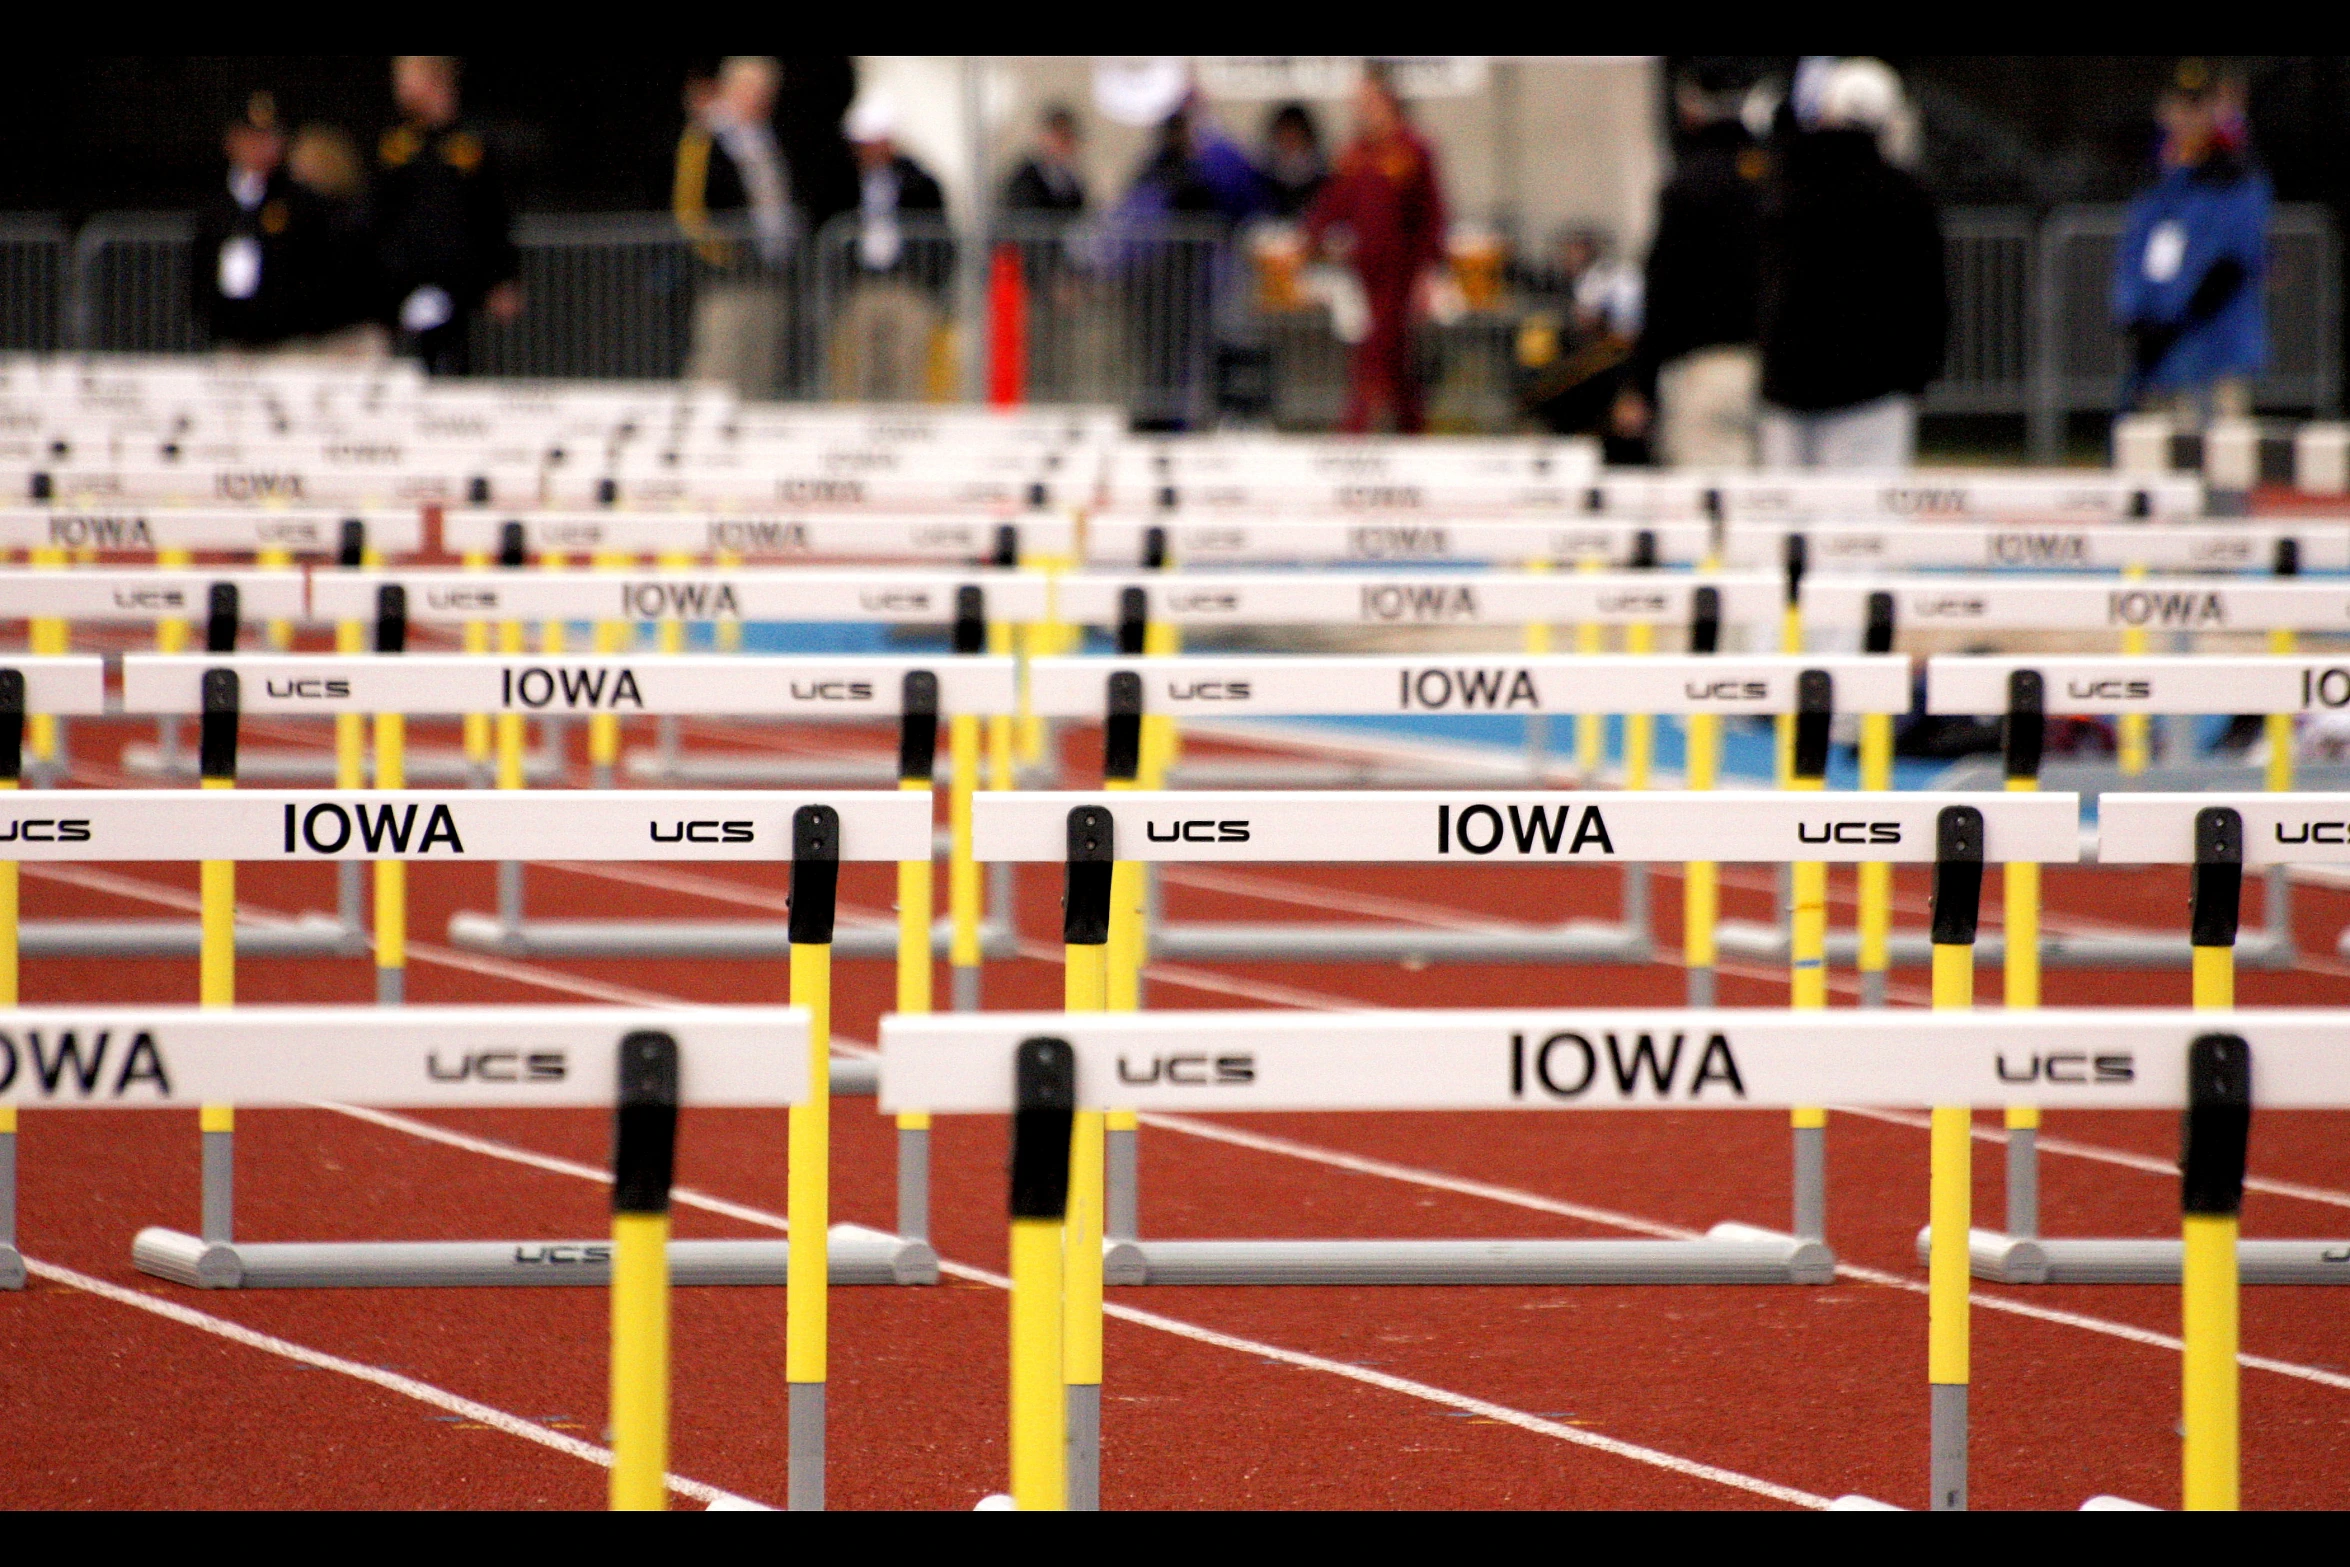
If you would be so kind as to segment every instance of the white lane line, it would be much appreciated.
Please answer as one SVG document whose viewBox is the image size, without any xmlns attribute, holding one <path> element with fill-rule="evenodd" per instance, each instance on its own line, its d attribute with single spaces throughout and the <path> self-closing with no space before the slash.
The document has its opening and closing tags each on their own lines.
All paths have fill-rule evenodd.
<svg viewBox="0 0 2350 1567">
<path fill-rule="evenodd" d="M 2177 1162 L 2041 1133 L 2036 1142 L 2041 1151 L 2127 1168 L 2173 1180 L 2180 1174 Z M 2244 1183 L 2247 1189 L 2327 1206 L 2350 1208 L 2350 1192 L 2247 1175 Z M 1930 1128 L 1929 1116 L 1870 1107 L 1834 1106 L 1836 1112 L 1917 1129 Z M 2003 1146 L 2010 1140 L 2005 1129 L 1977 1126 L 1972 1131 L 1973 1140 Z"/>
<path fill-rule="evenodd" d="M 1569 1426 L 1473 1396 L 1332 1359 L 1218 1331 L 1153 1312 L 1108 1302 L 1103 1309 L 1110 1317 L 1214 1347 L 1335 1376 L 1693 1478 L 1705 1480 L 1799 1507 L 1825 1509 L 1829 1498 L 1659 1450 Z M 605 1171 L 495 1141 L 448 1133 L 442 1128 L 394 1114 L 330 1104 L 322 1107 L 385 1127 L 461 1147 L 494 1158 L 600 1182 L 609 1181 Z M 681 1189 L 672 1193 L 675 1201 L 779 1231 L 789 1228 L 781 1216 Z M 1005 1276 L 942 1258 L 941 1271 L 959 1279 L 1008 1291 L 1011 1282 Z"/>
<path fill-rule="evenodd" d="M 358 1380 L 608 1470 L 614 1461 L 611 1450 L 411 1377 L 328 1353 L 171 1301 L 142 1294 L 63 1266 L 25 1257 L 27 1271 L 37 1277 L 169 1320 L 236 1344 Z M 665 1477 L 670 1490 L 708 1504 L 745 1500 L 719 1488 L 672 1473 Z"/>
</svg>

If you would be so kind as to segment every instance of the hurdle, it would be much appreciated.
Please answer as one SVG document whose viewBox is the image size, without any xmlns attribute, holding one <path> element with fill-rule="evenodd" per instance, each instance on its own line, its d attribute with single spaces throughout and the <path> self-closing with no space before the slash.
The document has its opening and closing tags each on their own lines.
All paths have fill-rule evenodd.
<svg viewBox="0 0 2350 1567">
<path fill-rule="evenodd" d="M 1396 655 L 1036 659 L 1030 665 L 1031 700 L 1040 715 L 1102 718 L 1108 684 L 1121 671 L 1138 676 L 1142 715 L 1230 719 L 1468 712 L 1526 716 L 1609 712 L 1686 715 L 1754 715 L 1796 712 L 1800 678 L 1807 669 L 1826 674 L 1837 712 L 1899 712 L 1909 701 L 1908 661 L 1890 657 L 1697 654 L 1682 655 Z M 1654 952 L 1644 903 L 1628 885 L 1623 922 L 1574 921 L 1543 928 L 1412 929 L 1381 924 L 1151 923 L 1149 946 L 1164 957 L 1193 960 L 1640 963 Z M 1702 965 L 1690 982 L 1702 988 Z"/>
<path fill-rule="evenodd" d="M 2100 864 L 2182 864 L 2191 866 L 2189 913 L 2194 1005 L 2204 1010 L 2232 1007 L 2240 943 L 2238 920 L 2242 880 L 2249 869 L 2307 863 L 2350 863 L 2349 794 L 2109 794 L 2101 796 L 2098 859 Z M 2035 1124 L 2018 1129 L 2011 1116 L 2007 1160 L 2009 1217 L 2003 1230 L 1975 1229 L 1968 1239 L 1974 1276 L 2009 1284 L 2137 1284 L 2178 1282 L 2182 1273 L 2182 1243 L 2162 1240 L 2048 1237 L 2039 1233 Z M 2350 1240 L 2240 1240 L 2235 1249 L 2242 1283 L 2350 1285 Z M 2281 660 L 2213 660 L 2209 663 L 2283 666 L 2229 680 L 2227 669 L 2180 671 L 2163 689 L 2186 702 L 2193 687 L 2283 697 L 2299 688 L 2291 667 L 2306 661 Z"/>
<path fill-rule="evenodd" d="M 2350 570 L 2350 529 L 2313 519 L 2280 518 L 2219 523 L 2180 520 L 2139 521 L 1959 521 L 1920 519 L 1884 524 L 1844 522 L 1769 523 L 1735 522 L 1724 528 L 1724 564 L 1737 569 L 1764 568 L 1783 558 L 1785 537 L 1805 537 L 1813 568 L 1828 577 L 1878 571 L 2083 571 L 2257 572 L 2272 569 L 2282 547 L 2296 551 L 2302 569 L 2327 572 Z"/>
<path fill-rule="evenodd" d="M 1025 623 L 1044 617 L 1046 584 L 1023 573 L 799 568 L 544 574 L 509 571 L 393 571 L 320 574 L 311 584 L 313 611 L 323 618 L 371 619 L 385 587 L 401 588 L 410 622 L 619 621 L 707 620 L 725 624 L 769 621 L 836 621 L 948 627 L 959 645 L 976 654 L 975 635 L 989 618 Z M 1008 885 L 1000 886 L 996 909 L 983 913 L 980 880 L 967 854 L 950 845 L 949 914 L 958 1003 L 977 1004 L 978 968 L 984 958 L 1010 955 L 1016 942 L 1009 924 Z M 479 950 L 510 950 L 499 945 L 536 924 L 526 920 L 521 877 L 503 879 L 495 916 L 463 913 L 452 918 L 450 940 Z M 977 784 L 976 713 L 965 710 L 949 722 L 956 815 Z M 829 763 L 797 774 L 803 780 L 834 776 L 839 768 Z M 944 673 L 957 658 L 907 661 Z M 881 680 L 874 701 L 886 703 L 897 690 Z M 700 938 L 731 940 L 735 934 L 706 928 Z M 846 704 L 826 702 L 821 709 L 847 717 Z M 761 656 L 741 659 L 750 670 L 770 661 Z M 525 713 L 519 706 L 504 714 L 519 726 Z M 886 716 L 886 707 L 869 707 L 872 716 Z"/>
<path fill-rule="evenodd" d="M 1979 852 L 1996 864 L 2077 853 L 2077 799 L 2068 795 L 1840 794 L 1752 791 L 1674 793 L 1458 792 L 1127 792 L 982 796 L 975 812 L 975 853 L 982 859 L 1069 863 L 1072 810 L 1099 811 L 1114 859 L 1164 863 L 1595 864 L 1704 858 L 1734 862 L 1936 862 L 1936 823 L 1945 808 L 1978 810 L 1988 833 Z M 1114 1236 L 1104 1256 L 1109 1282 L 1130 1284 L 1813 1283 L 1832 1277 L 1835 1258 L 1825 1243 L 1824 1162 L 1798 1159 L 1793 1209 L 1821 1233 L 1787 1234 L 1727 1223 L 1698 1241 L 1156 1241 Z M 1133 1212 L 1131 1197 L 1115 1193 L 1110 1212 Z"/>
<path fill-rule="evenodd" d="M 929 825 L 926 801 L 894 792 L 809 796 L 703 792 L 561 793 L 538 797 L 464 791 L 122 791 L 77 792 L 55 838 L 0 840 L 0 856 L 17 863 L 133 860 L 290 863 L 403 860 L 427 864 L 555 858 L 792 862 L 796 882 L 813 886 L 842 858 L 896 861 L 927 849 Z M 149 1228 L 134 1243 L 134 1260 L 142 1270 L 198 1287 L 231 1288 L 554 1282 L 519 1243 L 451 1252 L 403 1246 L 238 1243 L 233 1230 L 233 1123 L 207 1129 L 206 1236 Z M 936 1268 L 927 1246 L 868 1231 L 848 1236 L 846 1268 L 859 1280 L 898 1282 L 900 1274 Z M 807 970 L 818 924 L 829 930 L 831 898 L 803 897 L 794 967 Z M 206 973 L 233 974 L 233 946 L 216 940 L 205 947 Z M 828 1097 L 821 1084 L 809 1100 L 805 1120 L 819 1122 Z M 803 1230 L 823 1228 L 821 1208 L 802 1204 Z M 797 988 L 804 999 L 825 987 L 812 971 Z M 216 668 L 208 681 L 216 693 L 236 677 Z M 802 818 L 834 824 L 810 838 Z M 779 1265 L 763 1277 L 749 1282 L 781 1282 Z"/>
<path fill-rule="evenodd" d="M 679 1106 L 799 1107 L 808 1101 L 809 1013 L 803 1008 L 717 1008 L 671 1011 L 601 1007 L 436 1007 L 399 1011 L 343 1007 L 147 1008 L 11 1006 L 0 1012 L 0 1162 L 0 1287 L 23 1288 L 13 1174 L 20 1109 L 169 1109 L 233 1102 L 256 1107 L 312 1108 L 321 1103 L 429 1109 L 615 1107 L 612 1236 L 568 1244 L 560 1268 L 550 1255 L 539 1266 L 611 1290 L 612 1506 L 656 1510 L 666 1505 L 670 1284 L 747 1243 L 669 1239 L 667 1216 Z"/>
<path fill-rule="evenodd" d="M 920 1103 L 939 1113 L 1019 1116 L 1014 1219 L 1036 1252 L 1054 1240 L 1049 1199 L 1067 1186 L 1069 1113 L 1127 1102 L 1158 1113 L 1615 1109 L 1779 1109 L 1823 1102 L 1892 1107 L 1941 1106 L 2184 1110 L 2187 1150 L 2181 1221 L 2196 1260 L 2183 1292 L 2186 1504 L 2191 1508 L 2234 1507 L 2239 1459 L 2235 1314 L 2234 1241 L 2251 1109 L 2337 1108 L 2350 1102 L 2338 1015 L 2324 1011 L 2125 1010 L 2043 1013 L 1523 1008 L 1472 1011 L 1056 1013 L 884 1018 L 881 1031 L 883 1104 Z M 1056 1503 L 1055 1452 L 1014 1430 L 1014 1496 L 1026 1507 Z M 1036 1415 L 1050 1362 L 1042 1334 L 1014 1332 L 1015 1419 Z M 1060 1272 L 1033 1259 L 1014 1273 L 1014 1323 L 1042 1320 Z M 1953 1290 L 1962 1332 L 1968 1283 L 1961 1265 Z M 1955 1505 L 1938 1486 L 1936 1507 Z"/>
</svg>

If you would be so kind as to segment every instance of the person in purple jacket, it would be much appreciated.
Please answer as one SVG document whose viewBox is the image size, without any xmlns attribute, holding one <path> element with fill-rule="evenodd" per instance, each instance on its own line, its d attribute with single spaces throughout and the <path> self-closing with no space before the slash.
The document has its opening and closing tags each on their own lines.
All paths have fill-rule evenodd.
<svg viewBox="0 0 2350 1567">
<path fill-rule="evenodd" d="M 2130 348 L 2124 400 L 2134 407 L 2166 407 L 2192 428 L 2213 418 L 2245 416 L 2251 410 L 2251 383 L 2267 362 L 2263 287 L 2267 266 L 2267 228 L 2273 198 L 2269 179 L 2249 160 L 2241 80 L 2193 59 L 2183 61 L 2157 109 L 2164 131 L 2161 178 L 2132 202 L 2115 259 L 2111 311 Z"/>
</svg>

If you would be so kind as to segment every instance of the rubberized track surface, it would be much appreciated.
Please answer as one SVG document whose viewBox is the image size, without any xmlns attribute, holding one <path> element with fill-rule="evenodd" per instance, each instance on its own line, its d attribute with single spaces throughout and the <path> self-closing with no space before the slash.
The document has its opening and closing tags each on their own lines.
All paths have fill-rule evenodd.
<svg viewBox="0 0 2350 1567">
<path fill-rule="evenodd" d="M 1812 1505 L 1849 1490 L 1916 1507 L 1925 1501 L 1925 1300 L 1911 1244 L 1927 1199 L 1923 1116 L 1845 1113 L 1832 1117 L 1830 1232 L 1848 1274 L 1824 1288 L 1113 1289 L 1105 1400 L 1104 1504 L 1113 1507 L 1719 1507 Z M 136 1274 L 128 1240 L 145 1223 L 196 1227 L 196 1129 L 187 1115 L 28 1113 L 22 1127 L 22 1245 L 41 1271 L 24 1295 L 0 1298 L 0 1502 L 12 1506 L 595 1506 L 603 1500 L 605 1296 L 594 1289 L 197 1293 Z M 1153 1235 L 1501 1236 L 1682 1234 L 1724 1219 L 1785 1225 L 1787 1136 L 1782 1115 L 1718 1113 L 1155 1118 L 1142 1133 L 1144 1230 Z M 953 1272 L 938 1289 L 845 1288 L 833 1294 L 831 1503 L 840 1507 L 967 1507 L 1004 1478 L 1003 1125 L 947 1119 L 935 1134 L 936 1239 Z M 605 1117 L 564 1112 L 406 1116 L 324 1110 L 240 1116 L 239 1234 L 248 1240 L 592 1235 L 604 1230 Z M 2177 1504 L 2177 1296 L 2173 1289 L 1976 1289 L 1974 1503 L 2063 1509 L 2098 1491 Z M 2254 1507 L 2339 1507 L 2350 1489 L 2350 1319 L 2331 1290 L 2262 1288 L 2245 1293 L 2245 1501 Z M 779 1502 L 785 1477 L 782 1290 L 679 1291 L 673 1471 L 692 1487 Z M 1524 919 L 1612 913 L 1613 873 L 1566 870 L 1317 872 L 1283 867 L 1170 873 L 1167 906 L 1179 918 Z M 1153 970 L 1152 1006 L 1677 1002 L 1678 969 L 1257 965 Z M 522 963 L 451 951 L 435 939 L 453 910 L 491 906 L 489 867 L 412 870 L 414 1001 L 785 1000 L 782 963 Z M 2048 1118 L 2043 1205 L 2050 1233 L 2175 1234 L 2175 1118 L 2080 1114 Z M 680 1235 L 776 1234 L 785 1202 L 782 1115 L 689 1111 L 680 1146 Z M 531 870 L 536 913 L 781 918 L 782 871 L 621 865 Z M 2247 1234 L 2350 1234 L 2350 1115 L 2270 1115 L 2255 1126 Z M 193 907 L 193 867 L 96 866 L 27 871 L 26 917 L 155 916 Z M 2051 872 L 2050 925 L 2182 926 L 2183 877 L 2156 871 Z M 25 999 L 184 1002 L 196 991 L 193 961 L 32 962 Z M 835 1218 L 890 1227 L 892 1128 L 861 1099 L 835 1105 Z M 1058 1005 L 1057 874 L 1042 867 L 1020 884 L 1029 956 L 988 970 L 990 1007 Z M 244 964 L 240 1001 L 367 1001 L 373 976 L 363 959 Z M 2048 1004 L 2185 1003 L 2186 975 L 2050 972 Z M 2241 981 L 2246 1004 L 2350 1004 L 2350 968 L 2327 957 Z M 247 915 L 333 907 L 330 870 L 243 868 Z M 887 963 L 839 964 L 835 1027 L 845 1045 L 868 1040 L 893 991 Z M 2350 896 L 2299 889 L 2301 949 L 2330 955 Z M 1725 1005 L 1782 1004 L 1782 975 L 1725 968 Z M 1769 872 L 1729 869 L 1726 914 L 1767 917 Z M 1982 1119 L 1977 1218 L 2000 1214 L 1996 1117 Z M 843 905 L 879 916 L 893 896 L 885 871 L 850 869 Z M 1656 929 L 1675 945 L 1678 879 L 1660 873 Z M 98 757 L 122 734 L 87 725 L 76 752 Z M 1902 879 L 1903 923 L 1920 921 L 1924 881 Z M 1922 1004 L 1922 974 L 1895 975 L 1896 1004 Z"/>
</svg>

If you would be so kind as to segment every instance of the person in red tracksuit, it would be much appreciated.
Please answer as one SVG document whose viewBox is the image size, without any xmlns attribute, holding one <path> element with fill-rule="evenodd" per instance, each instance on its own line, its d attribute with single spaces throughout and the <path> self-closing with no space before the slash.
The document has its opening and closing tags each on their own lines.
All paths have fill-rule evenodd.
<svg viewBox="0 0 2350 1567">
<path fill-rule="evenodd" d="M 1423 275 L 1444 262 L 1447 218 L 1433 152 L 1406 122 L 1401 102 L 1385 74 L 1367 70 L 1357 95 L 1358 134 L 1305 219 L 1310 243 L 1319 249 L 1330 229 L 1343 226 L 1352 233 L 1351 262 L 1368 300 L 1369 335 L 1355 348 L 1344 430 L 1357 433 L 1370 430 L 1383 407 L 1399 433 L 1416 433 L 1424 429 L 1424 410 L 1412 348 L 1412 324 Z"/>
</svg>

